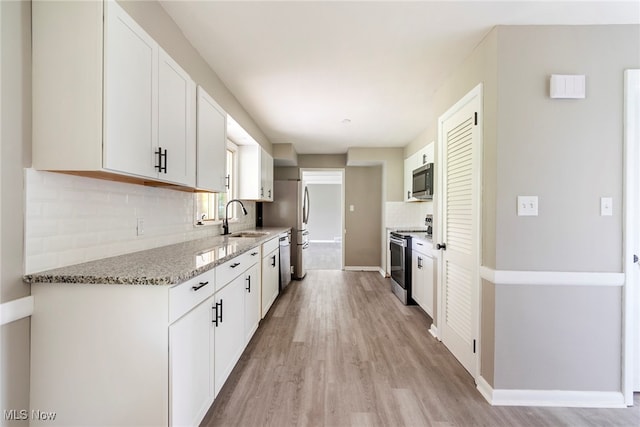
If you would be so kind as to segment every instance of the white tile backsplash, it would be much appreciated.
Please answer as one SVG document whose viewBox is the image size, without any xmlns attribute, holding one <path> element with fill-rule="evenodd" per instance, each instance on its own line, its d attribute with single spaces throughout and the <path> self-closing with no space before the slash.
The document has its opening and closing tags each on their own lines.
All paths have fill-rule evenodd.
<svg viewBox="0 0 640 427">
<path fill-rule="evenodd" d="M 433 202 L 385 202 L 385 228 L 425 227 L 425 215 L 433 213 Z"/>
<path fill-rule="evenodd" d="M 83 177 L 72 175 L 25 169 L 25 273 L 31 273 L 93 260 L 220 234 L 221 226 L 194 226 L 195 214 L 193 193 Z M 232 231 L 252 228 L 255 223 L 255 202 L 244 202 L 249 214 L 231 225 Z M 144 217 L 144 235 L 136 236 L 136 218 Z"/>
</svg>

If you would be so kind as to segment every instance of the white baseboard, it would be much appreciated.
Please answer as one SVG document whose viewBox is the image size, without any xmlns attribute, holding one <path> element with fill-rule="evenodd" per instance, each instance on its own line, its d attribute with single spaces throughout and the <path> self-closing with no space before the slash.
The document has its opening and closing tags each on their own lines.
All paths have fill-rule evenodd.
<svg viewBox="0 0 640 427">
<path fill-rule="evenodd" d="M 493 405 L 493 389 L 483 377 L 479 376 L 476 380 L 477 389 L 480 393 L 487 401 L 489 403 Z"/>
<path fill-rule="evenodd" d="M 344 269 L 346 271 L 373 271 L 377 272 L 381 270 L 380 267 L 374 266 L 345 266 Z"/>
<path fill-rule="evenodd" d="M 554 390 L 521 390 L 493 389 L 482 376 L 476 380 L 478 390 L 485 399 L 493 406 L 527 406 L 550 407 L 607 408 L 626 408 L 623 392 L 576 391 Z"/>
<path fill-rule="evenodd" d="M 29 296 L 0 304 L 0 325 L 4 325 L 30 316 L 33 314 L 34 305 L 33 296 Z"/>
<path fill-rule="evenodd" d="M 430 328 L 429 331 L 430 334 L 439 341 L 441 341 L 438 335 L 438 330 L 436 326 L 432 323 Z"/>
</svg>

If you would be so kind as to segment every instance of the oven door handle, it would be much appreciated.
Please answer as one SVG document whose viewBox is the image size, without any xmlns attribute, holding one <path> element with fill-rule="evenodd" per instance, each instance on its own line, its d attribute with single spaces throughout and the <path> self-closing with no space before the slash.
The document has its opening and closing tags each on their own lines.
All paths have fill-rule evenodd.
<svg viewBox="0 0 640 427">
<path fill-rule="evenodd" d="M 390 242 L 393 244 L 400 245 L 398 246 L 406 247 L 406 241 L 403 239 L 399 239 L 392 237 L 390 237 Z"/>
</svg>

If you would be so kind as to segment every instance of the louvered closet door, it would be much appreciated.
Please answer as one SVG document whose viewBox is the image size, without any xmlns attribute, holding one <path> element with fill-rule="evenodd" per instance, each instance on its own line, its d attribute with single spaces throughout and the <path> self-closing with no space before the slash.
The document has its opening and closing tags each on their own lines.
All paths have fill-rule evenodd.
<svg viewBox="0 0 640 427">
<path fill-rule="evenodd" d="M 442 297 L 443 313 L 442 338 L 443 342 L 468 371 L 475 377 L 474 337 L 476 329 L 478 291 L 476 277 L 476 245 L 478 237 L 476 232 L 478 216 L 477 207 L 478 187 L 474 178 L 477 166 L 478 127 L 475 122 L 475 114 L 478 110 L 476 102 L 472 101 L 466 105 L 443 123 L 443 186 L 442 203 L 443 211 L 442 234 L 446 249 L 442 251 Z"/>
</svg>

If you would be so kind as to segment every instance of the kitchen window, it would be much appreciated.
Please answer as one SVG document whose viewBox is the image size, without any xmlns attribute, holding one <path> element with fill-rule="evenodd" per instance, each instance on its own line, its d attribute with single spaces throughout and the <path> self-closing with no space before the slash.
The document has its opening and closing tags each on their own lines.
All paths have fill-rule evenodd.
<svg viewBox="0 0 640 427">
<path fill-rule="evenodd" d="M 225 218 L 225 209 L 227 202 L 235 197 L 236 193 L 237 171 L 237 146 L 231 142 L 227 140 L 226 161 L 226 168 L 227 172 L 226 185 L 226 192 L 222 193 L 197 193 L 195 197 L 196 199 L 196 211 L 197 215 L 196 222 L 197 225 L 210 225 L 219 223 Z M 236 204 L 229 205 L 229 220 L 237 219 L 236 210 Z"/>
</svg>

